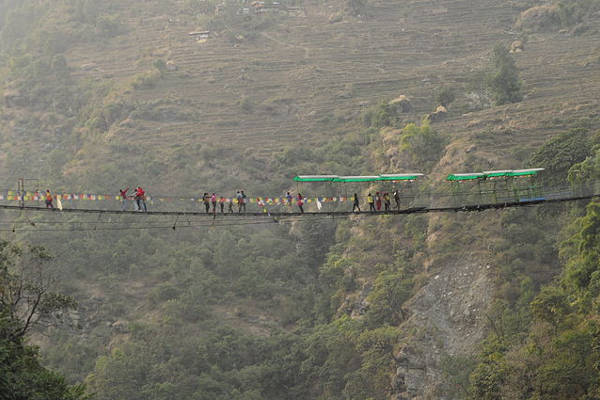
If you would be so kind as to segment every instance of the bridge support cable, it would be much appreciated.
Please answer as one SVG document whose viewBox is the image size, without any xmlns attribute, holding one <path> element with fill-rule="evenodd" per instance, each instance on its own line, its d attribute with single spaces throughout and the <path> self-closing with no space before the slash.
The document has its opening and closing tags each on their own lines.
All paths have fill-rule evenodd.
<svg viewBox="0 0 600 400">
<path fill-rule="evenodd" d="M 357 215 L 366 216 L 395 215 L 416 214 L 435 212 L 470 212 L 517 207 L 524 207 L 545 204 L 589 200 L 600 197 L 600 194 L 590 194 L 588 195 L 548 198 L 525 199 L 518 201 L 509 201 L 493 203 L 469 204 L 454 206 L 428 207 L 429 206 L 407 208 L 398 210 L 372 212 L 366 211 L 357 212 L 349 211 L 322 211 L 286 212 L 270 211 L 269 213 L 259 212 L 229 213 L 207 213 L 199 211 L 150 211 L 146 212 L 99 209 L 74 209 L 66 208 L 62 210 L 31 206 L 7 205 L 0 205 L 1 210 L 25 212 L 39 212 L 59 214 L 97 214 L 100 220 L 102 214 L 123 215 L 149 216 L 198 217 L 207 217 L 212 219 L 233 220 L 240 218 L 257 218 L 261 217 L 273 220 L 273 218 L 282 219 L 293 217 L 330 216 L 328 217 Z"/>
</svg>

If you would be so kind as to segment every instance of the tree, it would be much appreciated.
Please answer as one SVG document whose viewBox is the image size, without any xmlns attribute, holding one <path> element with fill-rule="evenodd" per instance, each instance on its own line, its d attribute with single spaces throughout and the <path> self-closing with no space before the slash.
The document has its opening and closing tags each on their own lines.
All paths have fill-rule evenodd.
<svg viewBox="0 0 600 400">
<path fill-rule="evenodd" d="M 440 90 L 436 96 L 436 103 L 445 107 L 446 107 L 455 100 L 456 96 L 454 91 L 453 89 L 448 87 L 445 87 L 441 89 Z"/>
<path fill-rule="evenodd" d="M 24 337 L 30 327 L 44 316 L 61 307 L 73 303 L 72 299 L 49 291 L 49 280 L 40 266 L 50 258 L 43 248 L 33 247 L 26 249 L 5 241 L 0 241 L 0 398 L 10 400 L 40 399 L 55 400 L 75 400 L 84 398 L 84 387 L 80 385 L 68 386 L 62 376 L 41 366 L 37 349 L 25 344 Z"/>
<path fill-rule="evenodd" d="M 76 307 L 76 302 L 72 297 L 50 291 L 56 279 L 45 267 L 51 257 L 43 247 L 32 246 L 25 249 L 21 246 L 16 245 L 6 241 L 0 241 L 0 306 L 12 325 L 15 329 L 10 335 L 16 338 L 23 338 L 31 327 L 37 323 L 47 321 L 54 311 Z"/>
<path fill-rule="evenodd" d="M 421 127 L 411 122 L 402 129 L 400 139 L 400 150 L 406 155 L 405 159 L 409 160 L 411 167 L 417 167 L 425 171 L 439 161 L 439 158 L 445 146 L 445 140 L 436 130 L 432 129 L 427 118 L 422 121 Z"/>
<path fill-rule="evenodd" d="M 590 153 L 590 145 L 586 130 L 582 128 L 576 128 L 552 138 L 541 146 L 532 156 L 529 164 L 533 167 L 541 167 L 545 168 L 544 175 L 544 179 L 547 183 L 555 185 L 564 183 L 571 167 L 585 160 Z"/>
<path fill-rule="evenodd" d="M 500 105 L 508 103 L 513 103 L 521 101 L 523 97 L 521 91 L 522 83 L 518 75 L 518 71 L 514 60 L 504 45 L 499 44 L 494 47 L 491 59 L 494 68 L 487 78 L 487 85 L 492 91 L 496 105 Z"/>
</svg>

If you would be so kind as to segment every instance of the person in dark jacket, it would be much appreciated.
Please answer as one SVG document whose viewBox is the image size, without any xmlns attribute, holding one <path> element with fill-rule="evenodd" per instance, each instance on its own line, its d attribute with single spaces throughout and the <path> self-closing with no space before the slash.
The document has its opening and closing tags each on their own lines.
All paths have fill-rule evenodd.
<svg viewBox="0 0 600 400">
<path fill-rule="evenodd" d="M 393 194 L 397 209 L 398 211 L 400 208 L 400 195 L 398 190 L 396 189 Z"/>
<path fill-rule="evenodd" d="M 210 209 L 210 196 L 205 192 L 202 199 L 204 204 L 206 213 L 209 213 Z"/>
<path fill-rule="evenodd" d="M 302 195 L 299 193 L 298 192 L 297 200 L 297 204 L 299 208 L 301 213 L 304 213 L 303 206 L 304 202 L 303 201 Z"/>
<path fill-rule="evenodd" d="M 352 212 L 355 212 L 353 211 L 358 210 L 358 212 L 361 212 L 359 204 L 359 199 L 357 193 L 354 193 L 353 198 L 353 205 Z"/>
</svg>

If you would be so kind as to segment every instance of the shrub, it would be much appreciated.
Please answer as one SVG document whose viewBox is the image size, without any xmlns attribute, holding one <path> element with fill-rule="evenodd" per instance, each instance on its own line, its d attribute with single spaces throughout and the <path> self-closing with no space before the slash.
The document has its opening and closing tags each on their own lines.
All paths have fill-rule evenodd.
<svg viewBox="0 0 600 400">
<path fill-rule="evenodd" d="M 521 91 L 522 84 L 518 75 L 518 71 L 514 60 L 504 45 L 498 44 L 493 51 L 491 60 L 493 64 L 493 69 L 487 78 L 487 85 L 492 92 L 496 105 L 500 105 L 508 103 L 513 103 L 521 101 L 523 97 Z"/>
<path fill-rule="evenodd" d="M 445 145 L 445 140 L 438 132 L 431 128 L 428 120 L 424 119 L 420 127 L 411 122 L 402 129 L 400 139 L 400 149 L 406 156 L 412 167 L 417 167 L 421 170 L 425 171 L 438 161 Z"/>
<path fill-rule="evenodd" d="M 456 96 L 454 91 L 452 88 L 444 87 L 445 88 L 441 88 L 436 97 L 436 103 L 445 107 L 446 107 L 455 100 Z"/>
<path fill-rule="evenodd" d="M 149 89 L 154 88 L 157 84 L 161 77 L 160 71 L 154 69 L 154 70 L 136 74 L 131 84 L 134 89 Z"/>
<path fill-rule="evenodd" d="M 366 127 L 373 127 L 378 129 L 383 127 L 390 126 L 395 126 L 398 122 L 398 116 L 394 108 L 387 103 L 383 102 L 378 105 L 367 110 L 363 115 L 363 122 Z"/>
<path fill-rule="evenodd" d="M 254 109 L 254 107 L 253 103 L 251 99 L 247 97 L 243 97 L 240 103 L 240 105 L 241 107 L 244 112 L 248 113 L 252 113 Z"/>
<path fill-rule="evenodd" d="M 97 34 L 102 37 L 109 38 L 117 36 L 125 32 L 126 31 L 125 26 L 121 21 L 119 17 L 115 15 L 105 15 L 97 18 L 96 27 Z"/>
</svg>

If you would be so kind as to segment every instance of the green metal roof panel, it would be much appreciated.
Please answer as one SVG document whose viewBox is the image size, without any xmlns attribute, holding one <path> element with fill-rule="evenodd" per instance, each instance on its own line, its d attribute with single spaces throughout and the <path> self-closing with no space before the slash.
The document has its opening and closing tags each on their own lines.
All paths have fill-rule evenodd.
<svg viewBox="0 0 600 400">
<path fill-rule="evenodd" d="M 330 182 L 335 181 L 333 180 L 339 176 L 336 175 L 301 175 L 303 176 L 298 176 L 294 177 L 294 181 L 299 182 Z"/>
<path fill-rule="evenodd" d="M 379 176 L 341 176 L 334 179 L 333 182 L 347 183 L 352 182 L 374 182 L 379 180 Z"/>
<path fill-rule="evenodd" d="M 514 171 L 510 170 L 496 170 L 494 171 L 484 171 L 483 174 L 484 174 L 486 178 L 503 177 L 508 177 L 513 175 L 510 174 Z"/>
<path fill-rule="evenodd" d="M 511 176 L 531 176 L 536 175 L 540 172 L 544 170 L 544 168 L 535 168 L 531 169 L 528 169 L 514 170 L 511 172 Z"/>
<path fill-rule="evenodd" d="M 418 178 L 423 176 L 423 174 L 419 173 L 415 173 L 411 174 L 384 174 L 380 175 L 378 180 L 383 181 L 392 181 L 411 180 L 415 180 Z"/>
<path fill-rule="evenodd" d="M 457 181 L 472 180 L 479 179 L 484 177 L 484 173 L 464 173 L 460 174 L 452 174 L 448 175 L 447 180 L 450 181 Z"/>
</svg>

